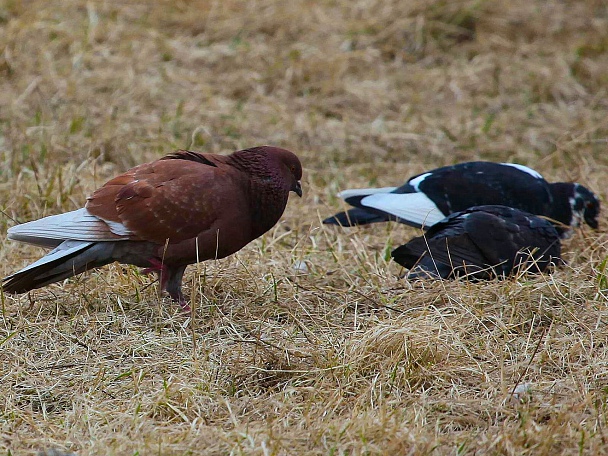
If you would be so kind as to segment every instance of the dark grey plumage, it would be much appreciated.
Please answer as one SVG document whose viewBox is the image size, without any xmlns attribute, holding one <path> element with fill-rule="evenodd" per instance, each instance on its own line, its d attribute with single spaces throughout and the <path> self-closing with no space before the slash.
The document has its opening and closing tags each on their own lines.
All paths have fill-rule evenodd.
<svg viewBox="0 0 608 456">
<path fill-rule="evenodd" d="M 503 278 L 521 269 L 535 273 L 546 271 L 550 266 L 561 263 L 561 250 L 559 234 L 553 225 L 547 220 L 519 210 L 503 206 L 477 206 L 464 211 L 452 214 L 433 226 L 422 236 L 414 238 L 404 245 L 397 248 L 391 254 L 395 261 L 410 270 L 408 277 L 413 278 L 430 276 L 444 278 L 466 275 L 471 278 L 480 279 Z"/>
</svg>

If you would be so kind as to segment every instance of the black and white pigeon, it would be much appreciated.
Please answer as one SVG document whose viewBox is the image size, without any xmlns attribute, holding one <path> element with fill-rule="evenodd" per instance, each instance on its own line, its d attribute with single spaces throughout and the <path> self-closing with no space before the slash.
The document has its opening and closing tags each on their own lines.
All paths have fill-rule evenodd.
<svg viewBox="0 0 608 456">
<path fill-rule="evenodd" d="M 392 251 L 391 255 L 397 263 L 409 269 L 408 278 L 434 277 L 446 279 L 465 275 L 470 278 L 481 279 L 504 278 L 519 270 L 535 273 L 543 272 L 553 265 L 562 264 L 560 238 L 555 226 L 545 219 L 514 208 L 496 205 L 487 205 L 474 207 L 450 215 L 432 226 L 423 236 L 416 237 Z"/>
<path fill-rule="evenodd" d="M 452 213 L 464 210 L 472 206 L 487 205 L 504 205 L 549 218 L 556 225 L 561 237 L 569 237 L 572 229 L 578 227 L 583 219 L 592 228 L 597 229 L 600 202 L 592 192 L 580 184 L 563 182 L 549 183 L 537 171 L 519 164 L 476 161 L 438 168 L 413 177 L 400 187 L 357 189 L 343 191 L 338 195 L 354 208 L 325 219 L 322 223 L 346 226 L 361 225 L 392 220 L 416 227 L 428 228 Z"/>
</svg>

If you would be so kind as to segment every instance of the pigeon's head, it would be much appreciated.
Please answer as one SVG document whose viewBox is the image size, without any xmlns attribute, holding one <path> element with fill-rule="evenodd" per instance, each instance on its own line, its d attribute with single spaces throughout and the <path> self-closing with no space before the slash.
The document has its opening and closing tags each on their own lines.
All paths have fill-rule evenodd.
<svg viewBox="0 0 608 456">
<path fill-rule="evenodd" d="M 301 181 L 302 175 L 302 166 L 297 156 L 289 150 L 271 146 L 260 146 L 238 151 L 229 156 L 230 162 L 235 166 L 245 171 L 253 177 L 258 183 L 267 188 L 267 191 L 273 192 L 277 190 L 288 192 L 292 191 L 301 197 L 302 193 Z"/>
<path fill-rule="evenodd" d="M 269 165 L 278 176 L 282 182 L 282 183 L 286 185 L 289 191 L 295 192 L 298 196 L 302 197 L 301 177 L 302 179 L 302 166 L 300 161 L 295 154 L 288 150 L 280 148 L 268 146 L 264 146 L 259 149 L 264 149 L 264 150 L 268 157 Z"/>
<path fill-rule="evenodd" d="M 585 187 L 579 184 L 574 184 L 574 193 L 571 201 L 573 216 L 580 220 L 584 219 L 587 224 L 594 229 L 597 229 L 599 225 L 598 220 L 600 209 L 600 203 L 597 197 L 589 190 Z"/>
</svg>

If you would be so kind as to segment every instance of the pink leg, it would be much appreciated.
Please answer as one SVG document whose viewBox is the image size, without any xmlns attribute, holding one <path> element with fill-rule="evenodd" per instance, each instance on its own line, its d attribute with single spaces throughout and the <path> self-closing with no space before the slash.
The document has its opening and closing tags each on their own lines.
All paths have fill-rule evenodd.
<svg viewBox="0 0 608 456">
<path fill-rule="evenodd" d="M 154 258 L 148 260 L 152 266 L 144 269 L 140 273 L 145 274 L 157 273 L 159 277 L 160 287 L 161 285 L 161 291 L 165 291 L 168 279 L 168 267 L 164 263 Z"/>
<path fill-rule="evenodd" d="M 171 268 L 155 258 L 152 258 L 148 260 L 152 266 L 148 268 L 143 269 L 142 273 L 147 274 L 154 273 L 158 273 L 161 291 L 167 291 L 173 301 L 177 302 L 184 312 L 190 312 L 191 309 L 184 297 L 181 288 L 181 282 L 186 266 L 182 266 Z"/>
<path fill-rule="evenodd" d="M 186 265 L 182 266 L 178 266 L 167 270 L 167 275 L 168 279 L 166 285 L 166 290 L 171 297 L 175 302 L 178 302 L 184 312 L 190 312 L 191 310 L 190 306 L 187 303 L 183 295 L 181 287 L 182 283 L 183 275 L 186 269 Z"/>
</svg>

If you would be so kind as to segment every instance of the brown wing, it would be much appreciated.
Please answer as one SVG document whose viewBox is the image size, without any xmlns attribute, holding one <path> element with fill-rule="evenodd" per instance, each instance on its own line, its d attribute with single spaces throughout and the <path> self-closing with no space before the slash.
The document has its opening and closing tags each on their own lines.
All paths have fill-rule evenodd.
<svg viewBox="0 0 608 456">
<path fill-rule="evenodd" d="M 192 238 L 211 227 L 218 218 L 230 207 L 239 206 L 234 204 L 244 197 L 243 186 L 238 183 L 239 172 L 222 164 L 211 166 L 202 162 L 175 159 L 177 160 L 162 160 L 138 166 L 109 181 L 89 198 L 86 207 L 93 214 L 103 219 L 119 222 L 142 239 L 162 244 L 168 239 L 171 244 Z"/>
<path fill-rule="evenodd" d="M 112 179 L 94 192 L 87 200 L 85 207 L 91 213 L 105 220 L 122 223 L 117 211 L 116 204 L 116 195 L 121 188 L 135 180 L 134 174 L 141 168 L 149 166 L 148 164 L 135 167 L 120 175 Z"/>
</svg>

